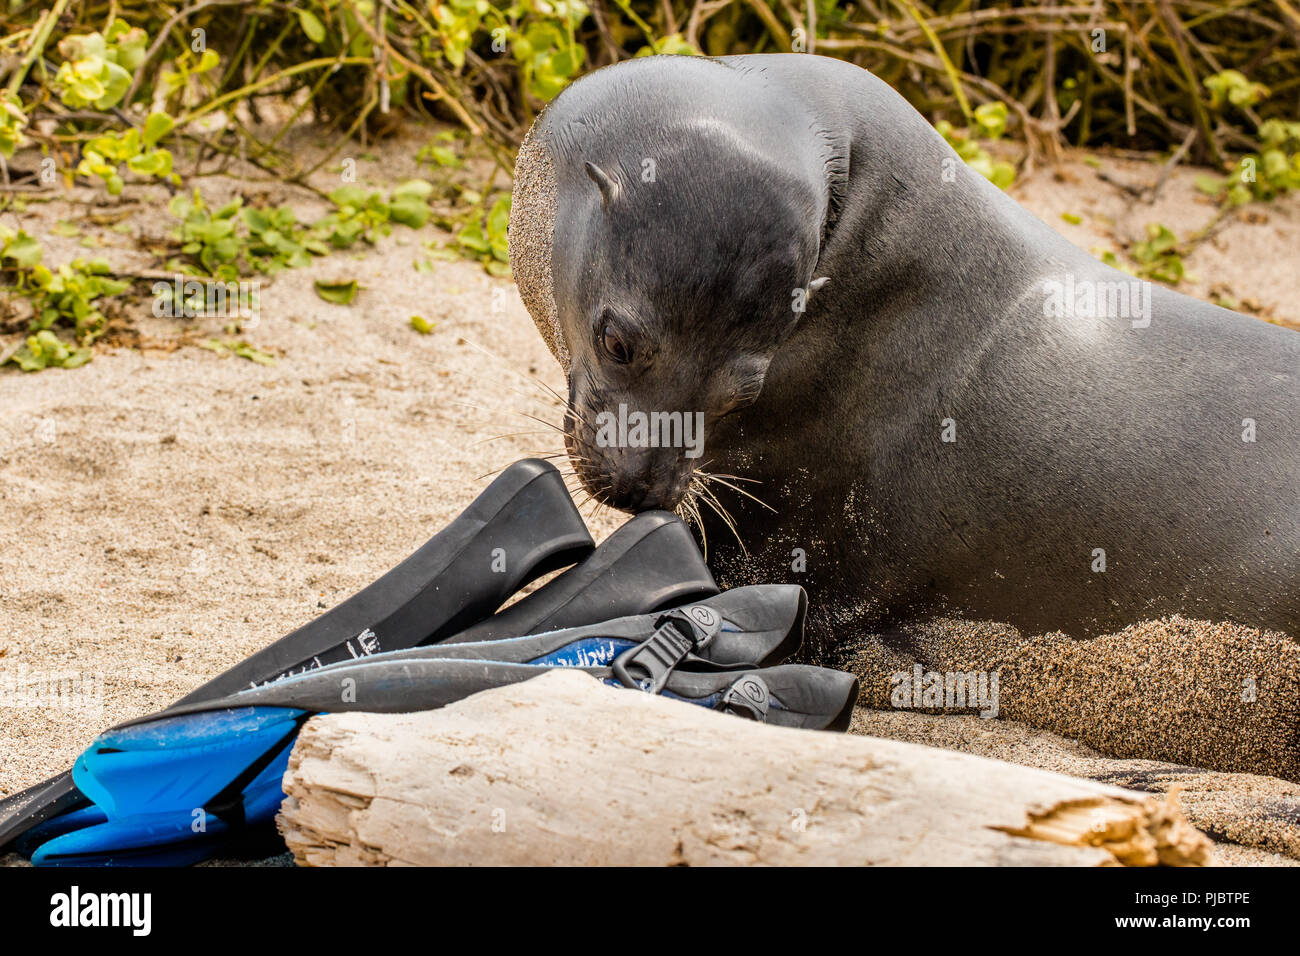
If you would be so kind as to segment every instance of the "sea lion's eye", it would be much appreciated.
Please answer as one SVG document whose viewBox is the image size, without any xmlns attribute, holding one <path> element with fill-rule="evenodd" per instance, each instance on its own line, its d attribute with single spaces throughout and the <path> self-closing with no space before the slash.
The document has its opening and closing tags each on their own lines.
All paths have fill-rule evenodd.
<svg viewBox="0 0 1300 956">
<path fill-rule="evenodd" d="M 614 330 L 612 325 L 606 324 L 602 330 L 602 344 L 607 354 L 618 364 L 628 364 L 631 360 L 631 351 Z"/>
</svg>

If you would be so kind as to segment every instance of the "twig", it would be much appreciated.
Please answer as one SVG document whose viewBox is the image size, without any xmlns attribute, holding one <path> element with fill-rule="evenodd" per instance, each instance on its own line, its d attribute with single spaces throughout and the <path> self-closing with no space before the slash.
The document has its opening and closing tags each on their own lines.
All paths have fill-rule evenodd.
<svg viewBox="0 0 1300 956">
<path fill-rule="evenodd" d="M 922 16 L 910 0 L 895 0 L 899 7 L 914 19 L 928 40 L 949 79 L 953 92 L 968 124 L 973 122 L 973 114 L 962 86 L 959 74 L 938 36 Z"/>
<path fill-rule="evenodd" d="M 1209 116 L 1199 92 L 1199 87 L 1185 42 L 1183 28 L 1171 9 L 1169 0 L 1159 0 L 1158 7 L 1162 26 L 1173 42 L 1175 55 L 1179 67 L 1186 79 L 1194 115 L 1205 145 L 1218 165 L 1223 165 L 1224 158 L 1210 123 Z"/>
<path fill-rule="evenodd" d="M 11 77 L 7 89 L 7 94 L 12 97 L 16 95 L 32 66 L 42 55 L 44 48 L 55 25 L 66 7 L 68 0 L 56 0 L 55 4 L 45 15 L 28 51 Z"/>
<path fill-rule="evenodd" d="M 158 32 L 154 41 L 147 50 L 133 77 L 132 82 L 122 100 L 124 104 L 129 104 L 138 90 L 145 74 L 147 67 L 168 39 L 171 29 L 177 24 L 188 17 L 205 9 L 216 6 L 238 6 L 246 4 L 246 0 L 201 0 L 201 2 L 194 4 L 179 11 L 170 18 Z"/>
<path fill-rule="evenodd" d="M 1147 204 L 1154 203 L 1173 170 L 1186 156 L 1198 134 L 1198 130 L 1192 129 L 1181 144 L 1164 165 L 1158 178 L 1148 192 L 1146 199 Z"/>
</svg>

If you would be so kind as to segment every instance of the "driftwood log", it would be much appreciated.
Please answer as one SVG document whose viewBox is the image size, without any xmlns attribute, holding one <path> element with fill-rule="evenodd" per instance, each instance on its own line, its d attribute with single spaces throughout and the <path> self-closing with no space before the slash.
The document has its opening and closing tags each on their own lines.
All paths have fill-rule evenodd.
<svg viewBox="0 0 1300 956">
<path fill-rule="evenodd" d="M 404 715 L 340 714 L 314 718 L 301 731 L 284 779 L 287 794 L 277 823 L 297 862 L 307 865 L 570 864 L 621 865 L 1137 865 L 1209 863 L 1211 842 L 1187 822 L 1173 797 L 1159 800 L 1123 789 L 993 760 L 882 739 L 770 727 L 647 694 L 612 690 L 579 672 L 552 672 L 526 683 L 480 694 L 438 711 Z"/>
</svg>

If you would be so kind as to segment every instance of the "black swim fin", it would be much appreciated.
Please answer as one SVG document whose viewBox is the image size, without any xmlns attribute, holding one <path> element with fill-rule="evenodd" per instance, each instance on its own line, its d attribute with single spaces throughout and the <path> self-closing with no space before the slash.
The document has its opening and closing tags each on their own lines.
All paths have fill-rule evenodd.
<svg viewBox="0 0 1300 956">
<path fill-rule="evenodd" d="M 281 800 L 280 780 L 298 729 L 312 713 L 349 711 L 404 712 L 437 708 L 477 692 L 521 681 L 555 668 L 579 668 L 606 683 L 656 693 L 783 726 L 845 729 L 856 695 L 856 679 L 841 672 L 792 664 L 758 671 L 754 666 L 782 660 L 799 649 L 807 598 L 797 585 L 763 585 L 738 589 L 679 608 L 533 636 L 478 643 L 445 644 L 388 653 L 316 669 L 213 701 L 195 702 L 118 726 L 102 735 L 77 761 L 77 780 L 102 810 L 78 827 L 49 824 L 31 833 L 35 862 L 46 865 L 96 865 L 193 862 L 220 851 L 225 837 L 273 818 Z M 198 841 L 190 830 L 197 808 L 203 808 L 204 831 Z"/>
<path fill-rule="evenodd" d="M 476 624 L 442 640 L 442 644 L 490 641 L 597 623 L 631 615 L 641 614 L 699 600 L 718 593 L 718 588 L 688 527 L 677 516 L 665 511 L 647 511 L 632 517 L 607 537 L 591 555 L 524 598 Z"/>
<path fill-rule="evenodd" d="M 445 638 L 486 617 L 525 584 L 545 574 L 577 562 L 591 553 L 594 545 L 558 471 L 547 462 L 529 458 L 507 467 L 461 514 L 404 561 L 375 582 L 307 624 L 186 695 L 179 704 L 220 697 L 316 667 Z M 0 848 L 37 823 L 87 804 L 67 772 L 0 801 Z"/>
<path fill-rule="evenodd" d="M 670 674 L 693 670 L 751 669 L 778 663 L 794 655 L 801 645 L 808 598 L 798 585 L 771 584 L 742 587 L 682 607 L 534 635 L 484 642 L 430 645 L 332 665 L 217 699 L 179 704 L 163 712 L 122 723 L 113 732 L 173 716 L 244 707 L 276 707 L 308 712 L 366 711 L 380 713 L 414 712 L 440 707 L 478 689 L 496 685 L 488 681 L 462 693 L 457 682 L 472 672 L 453 668 L 446 672 L 455 679 L 443 682 L 435 662 L 458 660 L 535 668 L 567 667 L 606 671 L 611 680 L 656 693 L 664 688 Z"/>
<path fill-rule="evenodd" d="M 644 613 L 716 594 L 718 589 L 687 526 L 674 515 L 659 511 L 638 514 L 608 536 L 594 552 L 531 594 L 465 630 L 443 639 L 443 643 L 493 640 L 584 625 L 612 618 Z M 0 802 L 0 839 L 10 840 L 40 822 L 87 805 L 84 797 L 77 791 L 69 772 Z M 202 699 L 197 690 L 174 706 Z"/>
</svg>

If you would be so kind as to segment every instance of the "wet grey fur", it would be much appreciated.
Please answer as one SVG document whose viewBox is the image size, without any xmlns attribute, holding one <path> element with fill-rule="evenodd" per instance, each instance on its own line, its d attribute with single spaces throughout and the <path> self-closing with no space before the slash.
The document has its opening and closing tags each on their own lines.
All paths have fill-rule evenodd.
<svg viewBox="0 0 1300 956">
<path fill-rule="evenodd" d="M 723 58 L 655 57 L 617 64 L 578 80 L 545 111 L 530 134 L 553 167 L 551 316 L 533 315 L 558 329 L 578 422 L 570 428 L 580 476 L 591 490 L 625 508 L 672 506 L 690 487 L 692 465 L 762 481 L 747 487 L 778 510 L 774 514 L 723 488 L 716 491 L 736 520 L 747 555 L 717 518 L 706 520 L 710 564 L 720 582 L 792 581 L 810 589 L 810 629 L 824 649 L 866 629 L 878 630 L 941 610 L 1084 637 L 1171 612 L 1300 632 L 1300 335 L 1158 287 L 1150 289 L 1150 327 L 1135 327 L 1131 317 L 1082 318 L 1044 314 L 1047 281 L 1132 281 L 1075 247 L 961 162 L 932 127 L 886 84 L 850 64 L 804 54 Z M 596 449 L 591 443 L 590 417 L 621 402 L 646 410 L 698 409 L 708 417 L 705 453 L 692 463 L 674 449 Z M 629 325 L 645 360 L 619 367 L 600 350 L 606 314 Z M 620 186 L 608 209 L 583 164 L 592 162 Z M 790 311 L 791 289 L 827 277 L 801 316 Z M 528 255 L 526 234 L 512 221 L 516 276 Z M 941 442 L 944 420 L 955 422 L 956 442 Z M 1255 421 L 1255 442 L 1242 441 L 1245 418 Z M 1105 572 L 1094 572 L 1095 548 L 1105 550 Z M 654 160 L 655 182 L 642 180 L 646 159 Z M 529 215 L 516 191 L 516 220 Z"/>
</svg>

